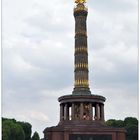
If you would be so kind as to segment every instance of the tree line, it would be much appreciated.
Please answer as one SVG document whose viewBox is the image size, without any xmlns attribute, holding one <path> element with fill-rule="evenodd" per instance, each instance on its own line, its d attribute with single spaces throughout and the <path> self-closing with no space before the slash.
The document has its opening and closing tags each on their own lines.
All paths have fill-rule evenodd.
<svg viewBox="0 0 140 140">
<path fill-rule="evenodd" d="M 32 128 L 31 124 L 27 122 L 23 122 L 17 121 L 14 119 L 2 118 L 2 140 L 40 140 L 39 135 L 37 132 L 34 132 L 33 136 L 31 137 L 32 132 Z"/>
</svg>

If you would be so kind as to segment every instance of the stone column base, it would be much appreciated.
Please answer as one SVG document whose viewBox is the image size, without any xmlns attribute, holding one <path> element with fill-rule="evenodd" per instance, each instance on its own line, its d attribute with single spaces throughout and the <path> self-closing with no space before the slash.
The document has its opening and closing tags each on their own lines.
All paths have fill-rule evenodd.
<svg viewBox="0 0 140 140">
<path fill-rule="evenodd" d="M 109 127 L 99 123 L 100 124 L 96 123 L 96 122 L 90 125 L 91 124 L 83 124 L 81 123 L 79 124 L 75 122 L 75 125 L 59 125 L 55 127 L 46 128 L 44 131 L 44 140 L 126 140 L 126 133 L 125 129 L 121 128 L 117 128 Z"/>
</svg>

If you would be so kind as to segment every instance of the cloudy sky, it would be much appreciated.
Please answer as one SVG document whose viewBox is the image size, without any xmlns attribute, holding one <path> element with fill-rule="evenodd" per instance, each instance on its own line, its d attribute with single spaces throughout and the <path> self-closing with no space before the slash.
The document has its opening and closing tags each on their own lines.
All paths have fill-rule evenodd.
<svg viewBox="0 0 140 140">
<path fill-rule="evenodd" d="M 69 0 L 3 0 L 2 5 L 2 65 L 2 117 L 14 118 L 21 121 L 27 121 L 31 123 L 33 127 L 33 131 L 37 130 L 42 138 L 43 134 L 42 131 L 47 127 L 58 124 L 59 120 L 59 105 L 57 98 L 62 95 L 71 94 L 73 87 L 74 71 L 73 67 L 74 63 L 74 20 L 73 16 L 74 0 Z M 137 72 L 138 44 L 137 46 L 138 38 L 137 28 L 138 22 L 138 0 L 88 0 L 87 4 L 89 13 L 87 22 L 88 30 L 89 65 L 90 87 L 93 95 L 94 94 L 104 95 L 107 99 L 105 105 L 105 116 L 106 120 L 112 118 L 119 119 L 123 119 L 128 116 L 138 117 L 138 85 Z"/>
</svg>

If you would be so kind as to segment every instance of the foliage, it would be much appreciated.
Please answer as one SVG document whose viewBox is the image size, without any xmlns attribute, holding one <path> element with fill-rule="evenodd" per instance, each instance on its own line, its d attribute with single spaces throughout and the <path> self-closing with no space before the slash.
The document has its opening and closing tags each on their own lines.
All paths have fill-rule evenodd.
<svg viewBox="0 0 140 140">
<path fill-rule="evenodd" d="M 31 140 L 32 127 L 31 124 L 30 124 L 26 122 L 18 122 L 14 119 L 12 119 L 2 118 L 2 140 Z M 36 135 L 33 137 L 38 138 L 39 138 L 39 136 L 37 132 L 33 134 Z M 36 139 L 34 140 L 38 140 L 40 139 Z"/>
<path fill-rule="evenodd" d="M 31 138 L 31 137 L 32 129 L 31 131 L 32 127 L 31 124 L 30 124 L 26 122 L 18 122 L 19 125 L 23 128 L 25 135 L 25 140 L 30 140 Z"/>
<path fill-rule="evenodd" d="M 109 126 L 118 127 L 124 127 L 125 128 L 127 132 L 126 135 L 126 139 L 129 140 L 138 140 L 138 120 L 136 118 L 132 117 L 128 117 L 123 120 L 119 120 L 111 119 L 107 121 L 106 120 L 106 124 Z"/>
<path fill-rule="evenodd" d="M 2 140 L 25 140 L 25 136 L 24 132 L 22 128 L 19 124 L 15 123 L 13 122 L 15 121 L 9 120 L 4 120 L 6 121 L 2 122 Z"/>
<path fill-rule="evenodd" d="M 39 136 L 37 132 L 36 131 L 33 135 L 31 140 L 40 140 Z"/>
<path fill-rule="evenodd" d="M 127 137 L 127 140 L 138 140 L 138 126 L 134 125 L 128 127 L 126 128 L 127 132 L 127 136 L 126 134 Z"/>
<path fill-rule="evenodd" d="M 118 127 L 124 127 L 124 121 L 120 120 L 111 119 L 107 121 L 106 120 L 106 124 L 109 126 Z"/>
<path fill-rule="evenodd" d="M 136 125 L 137 127 L 138 123 L 138 120 L 136 118 L 130 117 L 126 117 L 128 118 L 125 118 L 124 122 L 126 127 L 128 127 L 132 125 Z"/>
<path fill-rule="evenodd" d="M 11 134 L 10 129 L 10 125 L 9 127 L 8 122 L 6 123 L 7 122 L 2 122 L 2 140 L 9 140 L 9 138 Z"/>
</svg>

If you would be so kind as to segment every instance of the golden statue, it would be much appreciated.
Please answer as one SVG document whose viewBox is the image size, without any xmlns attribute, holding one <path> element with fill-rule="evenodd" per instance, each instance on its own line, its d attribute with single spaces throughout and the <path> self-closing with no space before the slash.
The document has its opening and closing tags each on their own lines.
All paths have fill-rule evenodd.
<svg viewBox="0 0 140 140">
<path fill-rule="evenodd" d="M 80 4 L 86 3 L 86 0 L 75 0 L 75 3 Z"/>
</svg>

